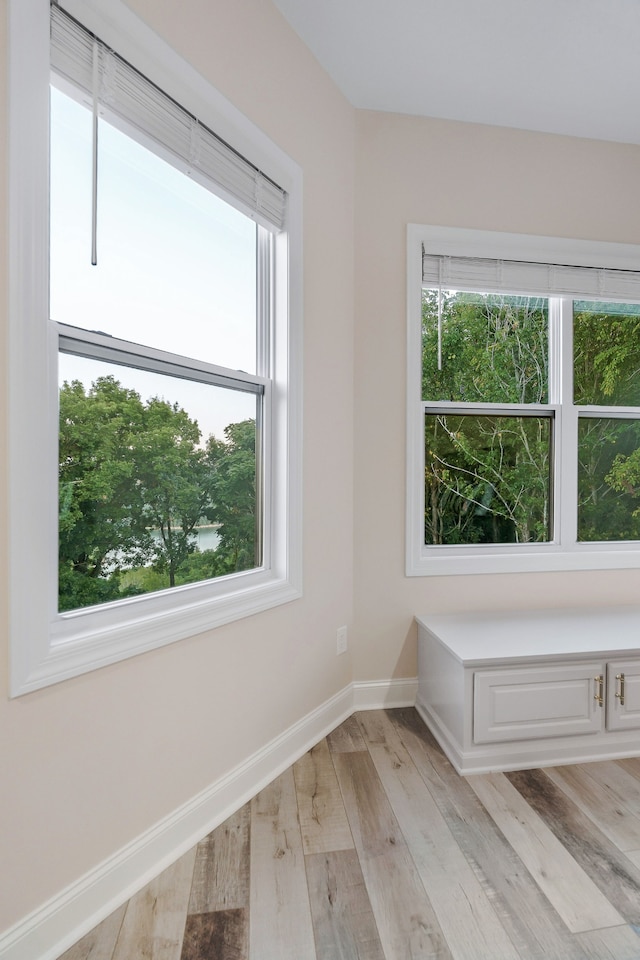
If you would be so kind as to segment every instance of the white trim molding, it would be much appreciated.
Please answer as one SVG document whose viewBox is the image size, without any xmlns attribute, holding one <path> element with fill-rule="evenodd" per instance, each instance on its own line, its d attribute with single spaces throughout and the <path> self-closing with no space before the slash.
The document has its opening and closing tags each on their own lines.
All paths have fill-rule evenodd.
<svg viewBox="0 0 640 960">
<path fill-rule="evenodd" d="M 391 709 L 415 705 L 417 692 L 417 679 L 413 678 L 376 681 L 361 681 L 352 683 L 353 697 L 353 710 Z"/>
<path fill-rule="evenodd" d="M 0 936 L 0 960 L 54 960 L 177 859 L 214 829 L 357 710 L 388 708 L 414 705 L 418 686 L 417 678 L 351 683 L 193 798 L 93 869 Z"/>
</svg>

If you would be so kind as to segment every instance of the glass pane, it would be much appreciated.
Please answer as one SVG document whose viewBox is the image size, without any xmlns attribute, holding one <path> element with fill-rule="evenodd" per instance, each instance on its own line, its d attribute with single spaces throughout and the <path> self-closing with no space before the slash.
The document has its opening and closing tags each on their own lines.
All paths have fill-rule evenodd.
<svg viewBox="0 0 640 960">
<path fill-rule="evenodd" d="M 458 292 L 449 290 L 442 291 L 439 311 L 439 291 L 434 289 L 422 290 L 422 398 L 431 401 L 516 403 L 548 403 L 548 301 L 541 298 Z"/>
<path fill-rule="evenodd" d="M 579 419 L 578 438 L 579 447 L 578 502 L 578 540 L 583 541 L 627 541 L 640 539 L 640 420 L 583 417 Z"/>
<path fill-rule="evenodd" d="M 102 119 L 99 130 L 97 266 L 91 266 L 91 115 L 88 109 L 51 87 L 51 274 L 50 313 L 55 321 L 104 332 L 117 337 L 235 369 L 256 372 L 256 225 L 252 220 Z"/>
<path fill-rule="evenodd" d="M 552 527 L 551 467 L 552 420 L 548 417 L 425 415 L 425 544 L 434 545 L 546 542 L 550 540 Z"/>
<path fill-rule="evenodd" d="M 576 404 L 640 406 L 640 305 L 574 301 L 574 396 Z"/>
<path fill-rule="evenodd" d="M 260 565 L 256 524 L 256 418 L 259 399 L 255 395 L 128 368 L 112 363 L 60 354 L 59 557 L 59 610 L 70 610 L 220 576 Z"/>
</svg>

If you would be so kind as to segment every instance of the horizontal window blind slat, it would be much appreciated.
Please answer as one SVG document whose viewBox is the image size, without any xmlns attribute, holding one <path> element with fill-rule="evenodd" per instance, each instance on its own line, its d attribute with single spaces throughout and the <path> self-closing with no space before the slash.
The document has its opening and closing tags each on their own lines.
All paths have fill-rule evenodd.
<svg viewBox="0 0 640 960">
<path fill-rule="evenodd" d="M 423 281 L 426 285 L 464 291 L 493 292 L 557 296 L 569 296 L 581 299 L 639 301 L 640 297 L 640 263 L 638 272 L 634 271 L 556 264 L 423 254 Z"/>
<path fill-rule="evenodd" d="M 209 181 L 214 191 L 219 190 L 239 208 L 270 229 L 282 230 L 286 219 L 286 192 L 225 142 L 104 44 L 98 40 L 98 98 L 100 105 L 146 137 L 154 141 L 184 164 L 200 174 L 199 180 Z M 54 72 L 88 95 L 93 95 L 93 50 L 95 37 L 55 4 L 51 6 L 51 67 Z"/>
</svg>

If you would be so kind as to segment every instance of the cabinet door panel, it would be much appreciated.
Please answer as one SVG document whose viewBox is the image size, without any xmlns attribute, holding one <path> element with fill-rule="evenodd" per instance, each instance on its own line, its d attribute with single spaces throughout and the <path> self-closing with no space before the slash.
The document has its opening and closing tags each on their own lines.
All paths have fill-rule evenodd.
<svg viewBox="0 0 640 960">
<path fill-rule="evenodd" d="M 483 743 L 596 733 L 604 729 L 604 710 L 594 698 L 599 691 L 595 677 L 604 676 L 604 662 L 595 662 L 544 667 L 532 666 L 509 670 L 477 671 L 474 678 L 474 742 Z"/>
<path fill-rule="evenodd" d="M 607 729 L 616 730 L 640 728 L 640 659 L 624 661 L 610 661 L 607 667 Z M 624 690 L 624 697 L 619 696 Z"/>
</svg>

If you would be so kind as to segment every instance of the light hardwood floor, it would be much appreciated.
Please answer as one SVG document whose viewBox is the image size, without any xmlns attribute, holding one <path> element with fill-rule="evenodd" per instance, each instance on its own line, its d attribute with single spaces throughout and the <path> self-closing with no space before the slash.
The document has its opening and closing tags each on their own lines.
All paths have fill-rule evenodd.
<svg viewBox="0 0 640 960">
<path fill-rule="evenodd" d="M 640 759 L 459 778 L 413 709 L 362 712 L 351 718 L 64 955 L 63 960 L 415 960 L 640 960 Z"/>
</svg>

